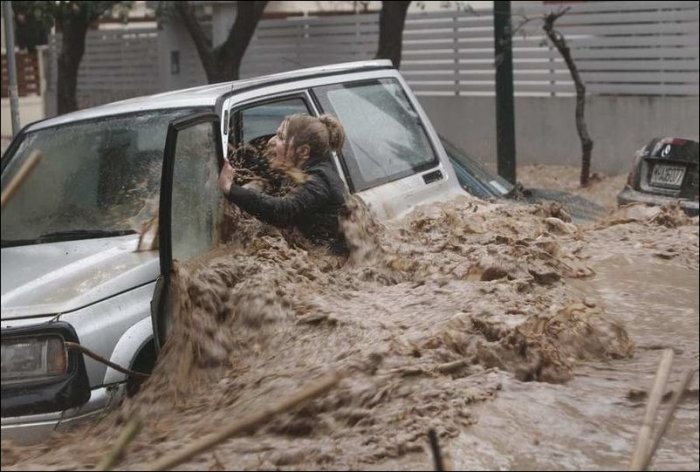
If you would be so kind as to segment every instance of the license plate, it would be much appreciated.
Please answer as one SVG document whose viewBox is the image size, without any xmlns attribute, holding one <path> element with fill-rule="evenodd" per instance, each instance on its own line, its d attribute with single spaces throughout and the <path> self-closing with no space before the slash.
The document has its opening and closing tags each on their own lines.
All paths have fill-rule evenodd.
<svg viewBox="0 0 700 472">
<path fill-rule="evenodd" d="M 685 173 L 685 167 L 680 166 L 660 165 L 656 165 L 653 169 L 650 181 L 652 185 L 668 186 L 673 187 L 680 187 Z"/>
</svg>

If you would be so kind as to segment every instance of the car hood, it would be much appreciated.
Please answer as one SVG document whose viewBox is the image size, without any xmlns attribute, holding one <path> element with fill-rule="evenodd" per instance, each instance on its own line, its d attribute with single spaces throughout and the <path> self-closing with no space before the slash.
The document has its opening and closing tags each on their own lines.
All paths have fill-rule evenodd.
<svg viewBox="0 0 700 472">
<path fill-rule="evenodd" d="M 155 280 L 159 273 L 159 262 L 158 251 L 135 252 L 138 241 L 138 235 L 21 246 L 1 249 L 1 308 L 3 320 L 42 315 L 50 315 L 69 312 Z"/>
</svg>

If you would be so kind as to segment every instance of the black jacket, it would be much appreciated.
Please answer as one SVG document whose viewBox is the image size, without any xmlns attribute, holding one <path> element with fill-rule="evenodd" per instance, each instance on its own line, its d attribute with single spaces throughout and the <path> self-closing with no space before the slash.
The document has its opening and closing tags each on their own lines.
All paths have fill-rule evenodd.
<svg viewBox="0 0 700 472">
<path fill-rule="evenodd" d="M 344 237 L 339 227 L 339 216 L 345 211 L 346 199 L 346 189 L 330 158 L 312 158 L 302 167 L 308 178 L 304 183 L 293 189 L 286 196 L 275 197 L 256 190 L 232 184 L 227 195 L 228 199 L 248 213 L 265 222 L 278 227 L 295 227 L 314 244 L 328 246 L 334 253 L 345 253 L 347 250 Z"/>
</svg>

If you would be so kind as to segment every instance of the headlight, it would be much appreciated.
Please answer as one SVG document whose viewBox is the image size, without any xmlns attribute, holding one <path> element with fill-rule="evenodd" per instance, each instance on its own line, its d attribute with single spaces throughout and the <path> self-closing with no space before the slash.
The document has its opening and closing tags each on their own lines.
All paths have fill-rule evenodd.
<svg viewBox="0 0 700 472">
<path fill-rule="evenodd" d="M 9 382 L 47 380 L 51 378 L 65 374 L 67 369 L 67 354 L 63 340 L 60 336 L 38 336 L 32 337 L 5 338 L 1 342 L 1 383 Z"/>
</svg>

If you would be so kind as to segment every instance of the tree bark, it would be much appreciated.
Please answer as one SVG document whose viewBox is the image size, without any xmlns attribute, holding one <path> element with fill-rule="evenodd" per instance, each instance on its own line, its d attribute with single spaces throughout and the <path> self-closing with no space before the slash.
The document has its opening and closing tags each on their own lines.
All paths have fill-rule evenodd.
<svg viewBox="0 0 700 472">
<path fill-rule="evenodd" d="M 554 22 L 565 13 L 569 9 L 556 13 L 550 13 L 546 15 L 543 28 L 547 35 L 564 59 L 575 84 L 576 94 L 576 102 L 575 115 L 577 131 L 581 142 L 582 154 L 580 180 L 580 184 L 583 188 L 588 185 L 590 181 L 590 173 L 592 149 L 594 144 L 588 133 L 584 117 L 586 89 L 571 55 L 570 50 L 563 35 L 554 29 Z"/>
<path fill-rule="evenodd" d="M 78 75 L 78 71 L 85 49 L 85 38 L 89 24 L 87 11 L 81 8 L 66 17 L 58 23 L 62 33 L 62 42 L 61 51 L 58 58 L 57 93 L 57 113 L 61 115 L 78 109 L 76 95 Z"/>
<path fill-rule="evenodd" d="M 120 1 L 95 1 L 91 2 L 65 2 L 53 4 L 56 26 L 63 33 L 61 51 L 58 58 L 57 91 L 57 114 L 61 114 L 73 111 L 78 109 L 76 97 L 79 67 L 85 50 L 86 33 L 90 25 Z"/>
<path fill-rule="evenodd" d="M 195 46 L 209 83 L 212 83 L 212 75 L 214 74 L 215 64 L 212 45 L 203 30 L 195 15 L 194 9 L 189 1 L 177 1 L 173 3 L 177 12 L 182 20 Z"/>
<path fill-rule="evenodd" d="M 236 80 L 239 78 L 239 74 L 241 62 L 247 48 L 262 17 L 267 1 L 247 1 L 243 2 L 239 1 L 235 22 L 229 33 L 225 42 L 215 50 L 215 54 L 217 69 L 220 75 L 217 81 Z"/>
<path fill-rule="evenodd" d="M 390 59 L 397 70 L 400 66 L 402 51 L 402 37 L 407 11 L 411 1 L 383 1 L 379 19 L 379 39 L 378 48 L 375 59 Z"/>
<path fill-rule="evenodd" d="M 236 19 L 224 43 L 217 47 L 213 46 L 204 33 L 202 28 L 194 13 L 193 9 L 189 2 L 175 2 L 175 7 L 191 37 L 197 50 L 209 83 L 214 83 L 235 80 L 239 78 L 240 67 L 243 57 L 258 24 L 262 17 L 267 1 L 254 1 L 238 2 L 237 7 Z"/>
</svg>

